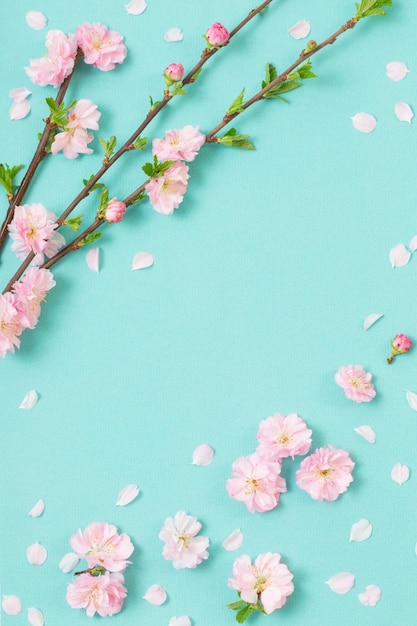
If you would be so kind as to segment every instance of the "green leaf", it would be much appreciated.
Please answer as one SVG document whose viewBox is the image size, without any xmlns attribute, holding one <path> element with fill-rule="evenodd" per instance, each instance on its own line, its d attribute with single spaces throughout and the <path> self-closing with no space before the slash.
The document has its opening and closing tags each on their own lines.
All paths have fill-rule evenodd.
<svg viewBox="0 0 417 626">
<path fill-rule="evenodd" d="M 145 173 L 147 177 L 151 178 L 153 177 L 153 173 L 154 171 L 152 163 L 148 162 L 142 166 L 142 169 L 144 173 Z"/>
<path fill-rule="evenodd" d="M 148 145 L 148 139 L 145 137 L 138 137 L 133 144 L 135 149 L 138 150 L 144 151 L 146 146 Z"/>
<path fill-rule="evenodd" d="M 147 194 L 145 192 L 141 192 L 140 194 L 133 199 L 133 201 L 131 201 L 131 205 L 138 204 L 142 201 L 147 197 Z"/>
<path fill-rule="evenodd" d="M 99 205 L 97 213 L 99 217 L 103 217 L 109 201 L 109 190 L 103 185 L 99 198 Z"/>
<path fill-rule="evenodd" d="M 245 89 L 243 88 L 239 95 L 236 97 L 228 109 L 227 112 L 228 115 L 232 115 L 236 113 L 242 113 L 244 109 L 243 108 L 243 101 Z"/>
<path fill-rule="evenodd" d="M 195 82 L 197 80 L 201 73 L 203 69 L 201 66 L 193 75 L 191 78 L 191 82 Z"/>
<path fill-rule="evenodd" d="M 158 107 L 161 103 L 161 101 L 156 101 L 154 102 L 151 96 L 149 96 L 150 106 L 150 110 L 152 111 Z"/>
<path fill-rule="evenodd" d="M 68 123 L 68 119 L 67 115 L 70 109 L 75 105 L 77 101 L 73 101 L 70 105 L 67 106 L 63 103 L 57 105 L 54 99 L 50 97 L 46 97 L 46 102 L 48 105 L 50 112 L 49 118 L 52 123 L 59 127 L 66 127 Z"/>
<path fill-rule="evenodd" d="M 254 150 L 255 148 L 253 144 L 248 140 L 249 135 L 237 135 L 236 129 L 232 128 L 232 129 L 219 138 L 217 143 L 227 146 L 237 148 L 249 150 Z"/>
<path fill-rule="evenodd" d="M 104 183 L 95 183 L 91 188 L 89 191 L 89 193 L 97 189 L 100 189 L 104 187 Z M 94 175 L 93 173 L 88 179 L 83 179 L 83 182 L 84 186 L 85 186 L 90 183 L 91 179 L 95 176 Z"/>
<path fill-rule="evenodd" d="M 150 178 L 156 177 L 160 175 L 170 167 L 175 161 L 165 161 L 159 162 L 156 156 L 154 156 L 154 160 L 152 164 L 151 162 L 145 163 L 142 167 L 142 169 L 146 175 Z"/>
<path fill-rule="evenodd" d="M 172 96 L 176 96 L 186 94 L 186 91 L 183 87 L 183 83 L 181 82 L 177 83 L 176 83 L 171 93 Z"/>
<path fill-rule="evenodd" d="M 68 219 L 63 222 L 63 224 L 67 226 L 76 233 L 78 231 L 82 223 L 82 220 L 83 214 Z"/>
<path fill-rule="evenodd" d="M 270 83 L 276 78 L 277 78 L 277 71 L 274 65 L 269 63 L 266 64 L 266 69 L 265 80 L 262 81 L 262 89 L 268 85 Z"/>
<path fill-rule="evenodd" d="M 92 233 L 90 233 L 79 242 L 78 245 L 79 248 L 89 244 L 93 243 L 97 240 L 103 235 L 100 231 L 96 231 Z"/>
<path fill-rule="evenodd" d="M 108 161 L 111 157 L 114 154 L 117 141 L 117 140 L 115 136 L 111 136 L 108 141 L 104 140 L 103 138 L 99 138 L 99 141 L 102 148 L 104 152 L 104 157 L 105 161 Z"/>
<path fill-rule="evenodd" d="M 13 196 L 13 193 L 16 188 L 16 185 L 14 185 L 14 179 L 19 172 L 24 168 L 24 165 L 10 166 L 7 164 L 0 164 L 0 183 L 4 188 L 8 196 Z"/>
<path fill-rule="evenodd" d="M 242 600 L 239 600 L 239 601 L 225 605 L 232 610 L 236 610 L 242 607 L 243 603 L 244 604 L 246 603 Z"/>
<path fill-rule="evenodd" d="M 313 72 L 311 68 L 312 68 L 312 64 L 311 60 L 308 60 L 305 64 L 299 67 L 296 71 L 289 74 L 289 78 L 303 80 L 311 78 L 315 78 L 317 77 Z"/>
<path fill-rule="evenodd" d="M 386 12 L 383 9 L 383 7 L 392 6 L 392 0 L 361 0 L 360 5 L 359 3 L 355 3 L 357 11 L 354 17 L 358 21 L 363 18 L 378 15 L 386 16 Z"/>
<path fill-rule="evenodd" d="M 248 604 L 246 604 L 236 615 L 236 621 L 241 624 L 245 622 L 248 617 L 254 612 L 257 610 L 256 605 Z"/>
<path fill-rule="evenodd" d="M 283 100 L 285 103 L 285 100 L 278 95 L 290 91 L 291 91 L 301 86 L 301 84 L 299 81 L 292 79 L 280 83 L 269 90 L 263 97 L 266 99 L 271 98 L 275 98 Z"/>
</svg>

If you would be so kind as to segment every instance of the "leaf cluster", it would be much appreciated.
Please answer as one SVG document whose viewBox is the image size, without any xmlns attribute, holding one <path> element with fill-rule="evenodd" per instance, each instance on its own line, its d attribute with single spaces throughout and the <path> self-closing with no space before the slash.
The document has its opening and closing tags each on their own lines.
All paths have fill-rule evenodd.
<svg viewBox="0 0 417 626">
<path fill-rule="evenodd" d="M 172 96 L 175 96 L 182 95 L 186 94 L 186 90 L 183 87 L 183 83 L 181 82 L 177 82 L 179 83 L 176 83 L 171 92 L 170 92 Z"/>
<path fill-rule="evenodd" d="M 237 611 L 236 616 L 236 621 L 240 624 L 244 623 L 249 616 L 257 610 L 264 613 L 264 611 L 258 600 L 258 604 L 252 604 L 248 603 L 243 600 L 238 601 L 227 605 L 227 607 L 233 610 Z"/>
<path fill-rule="evenodd" d="M 150 105 L 150 111 L 152 111 L 156 109 L 161 103 L 161 101 L 153 101 L 153 99 L 150 95 L 149 97 Z"/>
<path fill-rule="evenodd" d="M 222 137 L 218 139 L 218 143 L 226 146 L 250 150 L 254 150 L 255 148 L 252 142 L 248 141 L 249 135 L 239 135 L 234 127 L 227 131 Z"/>
<path fill-rule="evenodd" d="M 104 183 L 95 183 L 91 188 L 89 191 L 89 193 L 97 189 L 101 189 L 104 187 Z M 87 179 L 83 179 L 83 183 L 85 187 L 91 180 L 94 176 L 94 174 L 93 174 Z"/>
<path fill-rule="evenodd" d="M 8 164 L 0 164 L 0 183 L 4 188 L 7 194 L 10 198 L 14 195 L 14 191 L 19 187 L 16 185 L 14 185 L 14 178 L 22 168 L 23 169 L 24 165 L 9 166 Z"/>
<path fill-rule="evenodd" d="M 235 98 L 227 110 L 227 114 L 231 116 L 232 115 L 241 113 L 244 111 L 243 107 L 244 101 L 244 97 L 245 89 L 243 88 L 239 95 Z"/>
<path fill-rule="evenodd" d="M 78 248 L 82 247 L 89 244 L 93 243 L 99 239 L 102 235 L 103 234 L 99 231 L 95 231 L 95 232 L 90 233 L 83 238 L 78 244 Z"/>
<path fill-rule="evenodd" d="M 361 0 L 360 5 L 359 3 L 355 3 L 357 11 L 354 18 L 358 21 L 361 19 L 372 16 L 379 15 L 385 16 L 386 14 L 382 7 L 392 6 L 392 0 Z"/>
<path fill-rule="evenodd" d="M 66 127 L 68 124 L 68 119 L 67 115 L 70 109 L 75 105 L 77 101 L 73 101 L 70 105 L 66 106 L 64 103 L 56 104 L 55 100 L 51 97 L 47 97 L 46 102 L 50 110 L 49 118 L 52 123 L 59 127 Z"/>
<path fill-rule="evenodd" d="M 306 63 L 301 66 L 295 71 L 289 74 L 287 79 L 279 83 L 266 92 L 263 97 L 266 99 L 271 98 L 286 101 L 280 94 L 294 90 L 302 85 L 302 81 L 311 78 L 315 78 L 316 76 L 312 70 L 312 64 L 310 59 Z M 262 90 L 278 77 L 276 68 L 273 64 L 267 63 L 266 68 L 266 73 L 265 78 L 262 82 Z"/>
<path fill-rule="evenodd" d="M 155 155 L 153 162 L 149 162 L 145 163 L 142 167 L 143 172 L 150 178 L 153 178 L 162 175 L 172 164 L 173 166 L 174 161 L 162 161 L 161 163 Z"/>
<path fill-rule="evenodd" d="M 83 214 L 80 214 L 80 215 L 69 218 L 62 223 L 67 226 L 76 233 L 78 231 L 82 223 Z"/>
<path fill-rule="evenodd" d="M 133 145 L 134 147 L 134 149 L 144 151 L 146 146 L 148 145 L 148 139 L 145 137 L 143 137 L 143 138 L 139 136 L 135 141 Z"/>
<path fill-rule="evenodd" d="M 111 157 L 114 154 L 117 142 L 117 138 L 116 137 L 112 135 L 107 142 L 104 138 L 99 138 L 99 142 L 103 150 L 105 160 L 108 161 Z"/>
</svg>

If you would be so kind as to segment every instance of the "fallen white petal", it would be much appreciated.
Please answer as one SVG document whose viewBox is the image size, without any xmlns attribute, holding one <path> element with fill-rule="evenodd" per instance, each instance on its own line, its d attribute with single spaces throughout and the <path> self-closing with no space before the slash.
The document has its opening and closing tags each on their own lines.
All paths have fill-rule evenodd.
<svg viewBox="0 0 417 626">
<path fill-rule="evenodd" d="M 26 22 L 31 28 L 35 30 L 39 30 L 45 27 L 47 22 L 47 18 L 43 13 L 35 11 L 31 11 L 26 14 Z"/>
<path fill-rule="evenodd" d="M 159 585 L 153 585 L 149 587 L 145 594 L 142 598 L 148 602 L 153 605 L 159 606 L 163 604 L 167 599 L 167 595 L 164 589 Z"/>
<path fill-rule="evenodd" d="M 120 492 L 117 499 L 116 506 L 125 506 L 134 500 L 138 496 L 139 492 L 138 486 L 134 484 L 130 484 L 123 488 Z"/>
<path fill-rule="evenodd" d="M 43 626 L 44 624 L 44 617 L 42 611 L 36 608 L 29 608 L 27 613 L 28 621 L 31 626 Z"/>
<path fill-rule="evenodd" d="M 75 553 L 71 552 L 70 553 L 66 553 L 59 563 L 59 569 L 64 573 L 68 573 L 72 571 L 77 566 L 79 561 L 79 558 Z"/>
<path fill-rule="evenodd" d="M 310 32 L 310 23 L 306 20 L 301 20 L 288 29 L 288 33 L 295 39 L 301 39 L 307 37 Z"/>
<path fill-rule="evenodd" d="M 143 269 L 152 266 L 154 262 L 154 257 L 151 253 L 147 252 L 138 252 L 134 257 L 132 261 L 132 271 L 134 270 Z"/>
<path fill-rule="evenodd" d="M 394 81 L 400 81 L 406 76 L 409 71 L 405 63 L 401 62 L 391 62 L 386 65 L 386 73 L 387 77 Z"/>
<path fill-rule="evenodd" d="M 361 519 L 356 523 L 351 526 L 350 533 L 349 541 L 360 542 L 364 541 L 370 537 L 372 533 L 373 528 L 371 523 L 366 519 Z"/>
<path fill-rule="evenodd" d="M 378 603 L 380 599 L 382 594 L 381 590 L 378 586 L 374 585 L 367 585 L 365 592 L 358 594 L 358 598 L 362 605 L 374 607 Z"/>
<path fill-rule="evenodd" d="M 42 565 L 46 561 L 47 557 L 47 552 L 44 546 L 42 546 L 38 541 L 27 548 L 26 554 L 28 562 L 33 565 Z"/>
<path fill-rule="evenodd" d="M 417 394 L 408 390 L 406 390 L 406 398 L 409 405 L 412 410 L 417 411 Z"/>
<path fill-rule="evenodd" d="M 363 327 L 365 331 L 367 330 L 377 321 L 384 315 L 382 314 L 370 314 L 365 318 L 364 322 Z"/>
<path fill-rule="evenodd" d="M 191 621 L 189 617 L 187 616 L 182 616 L 178 617 L 172 617 L 169 622 L 168 626 L 191 626 Z"/>
<path fill-rule="evenodd" d="M 362 437 L 367 441 L 372 444 L 374 444 L 376 440 L 376 434 L 374 430 L 369 426 L 368 425 L 364 425 L 353 429 L 355 432 Z"/>
<path fill-rule="evenodd" d="M 38 395 L 36 391 L 35 390 L 31 390 L 29 391 L 28 391 L 23 400 L 19 406 L 20 409 L 29 410 L 33 409 L 36 404 L 37 404 L 38 400 Z"/>
<path fill-rule="evenodd" d="M 330 588 L 334 592 L 340 594 L 344 594 L 351 590 L 354 585 L 355 580 L 355 576 L 351 573 L 347 572 L 342 572 L 331 577 L 326 583 Z"/>
<path fill-rule="evenodd" d="M 228 551 L 232 551 L 236 550 L 240 548 L 243 542 L 243 534 L 239 528 L 237 528 L 223 541 L 222 545 L 224 549 Z"/>
<path fill-rule="evenodd" d="M 356 114 L 351 118 L 354 128 L 359 131 L 365 133 L 371 133 L 375 128 L 377 124 L 376 118 L 372 114 L 361 112 Z"/>
<path fill-rule="evenodd" d="M 401 486 L 408 480 L 409 476 L 409 467 L 400 463 L 396 463 L 393 468 L 391 472 L 391 477 L 393 481 L 397 483 Z"/>
<path fill-rule="evenodd" d="M 138 15 L 144 12 L 147 7 L 147 4 L 145 0 L 131 0 L 128 4 L 124 5 L 128 13 L 134 15 Z"/>
<path fill-rule="evenodd" d="M 173 27 L 166 31 L 164 35 L 164 40 L 168 42 L 173 42 L 182 41 L 183 39 L 183 33 L 181 29 L 177 27 Z"/>
<path fill-rule="evenodd" d="M 88 251 L 86 255 L 86 261 L 87 265 L 92 271 L 99 272 L 99 248 L 93 248 Z"/>
<path fill-rule="evenodd" d="M 28 100 L 23 100 L 18 102 L 14 102 L 9 109 L 9 117 L 11 121 L 16 121 L 22 119 L 27 116 L 30 111 L 30 104 Z"/>
<path fill-rule="evenodd" d="M 411 239 L 411 240 L 409 244 L 409 249 L 413 252 L 417 250 L 417 235 Z"/>
<path fill-rule="evenodd" d="M 214 454 L 214 450 L 207 444 L 201 444 L 193 451 L 192 460 L 193 465 L 202 466 L 206 466 L 212 463 Z"/>
<path fill-rule="evenodd" d="M 39 499 L 29 512 L 28 515 L 32 517 L 37 517 L 41 516 L 44 511 L 45 507 L 45 502 L 41 499 Z"/>
<path fill-rule="evenodd" d="M 414 114 L 411 108 L 407 103 L 403 102 L 396 103 L 394 108 L 395 114 L 399 120 L 410 123 L 414 116 Z"/>
<path fill-rule="evenodd" d="M 18 88 L 12 89 L 9 93 L 9 97 L 13 99 L 15 103 L 17 103 L 21 102 L 27 98 L 32 92 L 28 89 L 25 87 L 20 87 L 22 88 Z"/>
<path fill-rule="evenodd" d="M 403 243 L 398 244 L 390 250 L 389 257 L 391 264 L 393 268 L 405 266 L 410 260 L 411 254 L 406 248 Z"/>
<path fill-rule="evenodd" d="M 5 613 L 9 615 L 18 615 L 22 609 L 22 605 L 20 600 L 17 596 L 13 595 L 3 595 L 2 604 L 2 608 Z"/>
</svg>

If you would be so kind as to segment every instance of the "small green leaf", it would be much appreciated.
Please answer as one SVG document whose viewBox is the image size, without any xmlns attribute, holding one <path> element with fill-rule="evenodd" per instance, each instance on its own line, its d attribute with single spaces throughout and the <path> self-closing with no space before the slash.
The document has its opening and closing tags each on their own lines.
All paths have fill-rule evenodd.
<svg viewBox="0 0 417 626">
<path fill-rule="evenodd" d="M 239 601 L 225 605 L 232 610 L 236 610 L 242 607 L 245 603 L 243 600 L 239 600 Z"/>
<path fill-rule="evenodd" d="M 253 144 L 248 140 L 249 135 L 239 135 L 236 133 L 236 129 L 232 128 L 231 130 L 226 133 L 220 138 L 218 138 L 218 143 L 226 146 L 231 147 L 249 150 L 254 150 L 255 148 Z"/>
<path fill-rule="evenodd" d="M 104 183 L 95 183 L 91 188 L 88 193 L 90 193 L 93 191 L 97 189 L 100 189 L 104 187 Z M 95 176 L 94 175 L 93 173 L 88 179 L 83 179 L 83 182 L 84 186 L 85 186 L 90 183 L 91 179 Z"/>
<path fill-rule="evenodd" d="M 145 137 L 138 137 L 133 144 L 135 149 L 138 150 L 144 151 L 148 143 L 148 139 Z"/>
<path fill-rule="evenodd" d="M 308 60 L 305 64 L 299 67 L 296 71 L 289 74 L 289 78 L 292 78 L 296 79 L 303 80 L 311 78 L 316 78 L 317 76 L 315 75 L 311 69 L 312 68 L 312 64 L 311 60 Z"/>
<path fill-rule="evenodd" d="M 237 96 L 229 107 L 227 111 L 227 115 L 232 115 L 236 113 L 242 113 L 244 109 L 243 108 L 243 100 L 245 91 L 244 87 L 238 96 Z"/>
<path fill-rule="evenodd" d="M 8 196 L 12 196 L 15 189 L 16 189 L 16 185 L 14 185 L 14 178 L 25 165 L 10 166 L 7 164 L 0 164 L 0 183 L 4 188 Z"/>
<path fill-rule="evenodd" d="M 104 152 L 104 157 L 105 161 L 108 161 L 114 153 L 117 141 L 116 137 L 115 136 L 111 136 L 108 141 L 104 140 L 103 138 L 99 138 L 99 141 L 102 148 Z"/>
<path fill-rule="evenodd" d="M 248 604 L 246 604 L 236 615 L 236 621 L 240 624 L 244 623 L 249 616 L 254 612 L 257 610 L 256 605 Z"/>
<path fill-rule="evenodd" d="M 195 82 L 197 80 L 201 73 L 203 69 L 201 66 L 193 75 L 191 78 L 191 82 Z"/>
<path fill-rule="evenodd" d="M 96 231 L 92 233 L 90 233 L 77 244 L 79 248 L 89 244 L 93 243 L 97 240 L 103 235 L 100 231 Z"/>
<path fill-rule="evenodd" d="M 99 198 L 99 206 L 97 211 L 97 215 L 100 217 L 104 217 L 105 212 L 109 201 L 109 191 L 103 184 L 102 189 Z"/>
<path fill-rule="evenodd" d="M 277 78 L 277 71 L 274 65 L 269 63 L 266 64 L 266 69 L 265 80 L 262 81 L 262 89 L 264 88 L 270 83 Z"/>
<path fill-rule="evenodd" d="M 146 175 L 150 178 L 156 177 L 160 175 L 170 167 L 175 161 L 165 161 L 159 162 L 155 155 L 153 163 L 148 162 L 143 165 L 142 169 Z"/>
<path fill-rule="evenodd" d="M 77 101 L 73 101 L 70 105 L 67 106 L 63 103 L 57 105 L 54 99 L 50 97 L 46 98 L 46 99 L 50 112 L 49 118 L 52 123 L 59 127 L 66 127 L 68 123 L 68 119 L 67 115 L 70 109 L 75 105 Z"/>
<path fill-rule="evenodd" d="M 63 222 L 63 224 L 67 226 L 76 233 L 78 231 L 82 223 L 82 220 L 83 214 L 68 219 Z"/>
<path fill-rule="evenodd" d="M 386 14 L 382 7 L 392 6 L 392 0 L 361 0 L 360 5 L 359 3 L 355 3 L 357 11 L 355 15 L 355 20 L 358 21 L 361 19 L 372 16 L 379 15 L 385 16 Z"/>
<path fill-rule="evenodd" d="M 153 177 L 153 173 L 154 171 L 152 163 L 148 162 L 142 166 L 142 169 L 144 173 L 145 173 L 147 177 L 151 178 Z"/>
<path fill-rule="evenodd" d="M 182 82 L 176 83 L 170 94 L 173 96 L 176 96 L 186 94 L 186 90 L 183 87 L 183 83 Z"/>
<path fill-rule="evenodd" d="M 158 107 L 161 103 L 161 101 L 156 101 L 154 102 L 151 96 L 149 96 L 150 106 L 150 111 L 152 111 Z"/>
<path fill-rule="evenodd" d="M 138 204 L 142 201 L 147 197 L 147 194 L 144 192 L 142 192 L 131 201 L 131 205 Z"/>
</svg>

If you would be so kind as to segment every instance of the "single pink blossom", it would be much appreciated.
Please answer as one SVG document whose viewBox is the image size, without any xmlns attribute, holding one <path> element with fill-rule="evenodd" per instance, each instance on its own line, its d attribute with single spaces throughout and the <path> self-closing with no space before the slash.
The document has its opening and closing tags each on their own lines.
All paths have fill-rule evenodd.
<svg viewBox="0 0 417 626">
<path fill-rule="evenodd" d="M 351 473 L 355 465 L 347 451 L 330 446 L 318 448 L 301 462 L 300 468 L 296 473 L 296 481 L 298 486 L 309 494 L 314 499 L 333 501 L 337 499 L 341 493 L 346 492 L 353 478 Z"/>
<path fill-rule="evenodd" d="M 105 217 L 106 221 L 112 223 L 116 223 L 121 221 L 126 211 L 126 206 L 124 202 L 120 201 L 119 202 L 116 198 L 112 198 L 109 202 L 106 208 L 105 213 Z"/>
<path fill-rule="evenodd" d="M 184 68 L 182 64 L 178 63 L 172 63 L 166 67 L 164 71 L 164 76 L 167 87 L 169 87 L 183 78 L 184 72 Z"/>
<path fill-rule="evenodd" d="M 88 99 L 80 99 L 72 109 L 71 108 L 68 114 L 68 123 L 66 128 L 81 128 L 85 130 L 89 129 L 96 130 L 99 128 L 98 121 L 102 114 L 96 109 L 98 109 L 97 105 Z"/>
<path fill-rule="evenodd" d="M 233 473 L 233 477 L 227 480 L 226 486 L 229 496 L 239 501 L 243 501 L 251 513 L 256 511 L 263 512 L 269 511 L 276 507 L 279 501 L 280 494 L 286 492 L 286 484 L 285 479 L 280 476 L 281 467 L 279 463 L 272 462 L 262 458 L 256 453 L 244 457 L 239 457 L 232 465 Z"/>
<path fill-rule="evenodd" d="M 403 334 L 397 334 L 391 342 L 391 353 L 387 360 L 388 364 L 392 363 L 395 356 L 401 354 L 405 353 L 409 351 L 412 345 L 412 340 L 407 336 Z"/>
<path fill-rule="evenodd" d="M 72 548 L 79 558 L 86 558 L 89 568 L 96 566 L 104 567 L 107 570 L 113 572 L 123 572 L 128 564 L 127 560 L 134 550 L 133 546 L 128 535 L 124 533 L 119 534 L 115 526 L 104 522 L 101 523 L 95 522 L 86 527 L 84 531 L 78 530 L 79 531 L 71 536 L 70 543 Z"/>
<path fill-rule="evenodd" d="M 29 253 L 34 252 L 35 257 L 32 264 L 37 265 L 42 264 L 45 255 L 49 258 L 55 255 L 59 248 L 65 244 L 65 239 L 61 234 L 56 232 L 58 226 L 56 216 L 39 203 L 28 205 L 15 206 L 14 217 L 8 228 L 10 237 L 14 240 L 11 248 L 19 258 L 25 258 Z"/>
<path fill-rule="evenodd" d="M 47 269 L 33 267 L 28 269 L 25 275 L 20 281 L 13 284 L 12 289 L 16 296 L 15 305 L 25 322 L 28 328 L 35 328 L 41 309 L 41 304 L 45 299 L 47 292 L 56 285 L 51 272 Z"/>
<path fill-rule="evenodd" d="M 89 24 L 85 23 L 77 28 L 76 34 L 78 47 L 82 50 L 84 57 L 85 64 L 92 64 L 98 69 L 104 71 L 113 70 L 117 64 L 122 64 L 127 54 L 126 46 L 123 43 L 123 36 L 118 32 L 109 30 L 108 27 L 100 23 Z"/>
<path fill-rule="evenodd" d="M 0 357 L 4 358 L 7 352 L 14 353 L 15 347 L 20 347 L 20 341 L 18 338 L 27 325 L 25 319 L 19 311 L 16 305 L 16 299 L 15 295 L 8 292 L 4 294 L 0 294 Z"/>
<path fill-rule="evenodd" d="M 228 42 L 230 35 L 229 31 L 220 23 L 216 22 L 208 28 L 205 36 L 209 45 L 212 46 L 220 46 L 224 45 Z"/>
<path fill-rule="evenodd" d="M 69 605 L 73 608 L 82 608 L 86 610 L 87 616 L 92 617 L 96 613 L 101 616 L 111 616 L 120 612 L 125 598 L 127 594 L 127 590 L 124 586 L 124 578 L 122 574 L 105 572 L 103 575 L 94 576 L 89 573 L 84 573 L 75 578 L 73 582 L 68 585 L 66 599 Z"/>
<path fill-rule="evenodd" d="M 197 155 L 200 148 L 205 142 L 205 135 L 199 132 L 198 128 L 188 125 L 181 129 L 168 131 L 163 139 L 154 139 L 152 143 L 153 148 L 152 152 L 158 159 L 163 161 L 167 160 L 180 161 L 193 161 Z"/>
<path fill-rule="evenodd" d="M 30 59 L 30 66 L 25 68 L 27 74 L 33 83 L 42 86 L 51 85 L 58 88 L 62 83 L 72 72 L 77 51 L 77 45 L 75 35 L 71 34 L 67 36 L 62 31 L 56 30 L 50 30 L 46 36 L 46 42 L 47 52 L 45 56 L 37 59 Z"/>
<path fill-rule="evenodd" d="M 293 594 L 294 586 L 292 581 L 293 575 L 287 565 L 281 562 L 281 556 L 277 553 L 268 552 L 259 555 L 252 564 L 249 555 L 243 555 L 234 561 L 233 570 L 234 578 L 228 579 L 228 585 L 239 592 L 241 599 L 247 603 L 256 605 L 259 600 L 266 615 L 278 609 L 282 608 L 285 604 L 289 595 Z"/>
<path fill-rule="evenodd" d="M 197 536 L 201 528 L 201 524 L 196 518 L 186 514 L 184 511 L 178 511 L 175 516 L 166 518 L 164 525 L 159 534 L 159 538 L 165 542 L 162 554 L 166 560 L 171 560 L 175 569 L 190 568 L 196 568 L 203 560 L 208 559 L 209 554 L 206 550 L 209 544 L 209 538 L 202 536 Z"/>
<path fill-rule="evenodd" d="M 161 175 L 153 178 L 144 186 L 152 206 L 154 210 L 165 215 L 172 214 L 182 201 L 187 188 L 187 181 L 189 177 L 188 172 L 188 166 L 179 161 L 172 165 Z"/>
<path fill-rule="evenodd" d="M 62 150 L 65 157 L 71 160 L 77 158 L 81 154 L 90 154 L 94 151 L 86 146 L 94 139 L 93 135 L 89 134 L 82 128 L 78 127 L 76 128 L 70 128 L 56 134 L 50 150 L 54 155 Z"/>
<path fill-rule="evenodd" d="M 294 413 L 284 416 L 277 413 L 260 422 L 257 438 L 260 444 L 257 449 L 258 454 L 262 457 L 268 460 L 281 462 L 283 458 L 291 456 L 294 460 L 294 455 L 304 455 L 309 451 L 311 444 L 311 436 L 312 432 L 301 418 Z"/>
<path fill-rule="evenodd" d="M 366 373 L 361 365 L 349 365 L 345 366 L 341 366 L 335 376 L 336 383 L 344 390 L 346 397 L 358 403 L 371 401 L 376 396 L 376 392 L 374 386 L 371 381 L 372 377 L 372 373 Z"/>
</svg>

